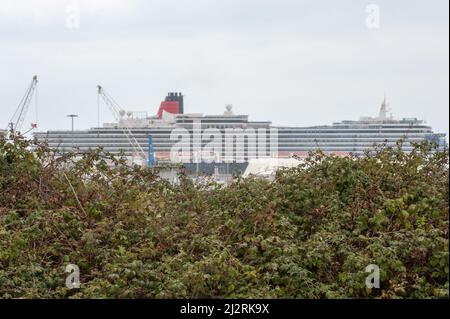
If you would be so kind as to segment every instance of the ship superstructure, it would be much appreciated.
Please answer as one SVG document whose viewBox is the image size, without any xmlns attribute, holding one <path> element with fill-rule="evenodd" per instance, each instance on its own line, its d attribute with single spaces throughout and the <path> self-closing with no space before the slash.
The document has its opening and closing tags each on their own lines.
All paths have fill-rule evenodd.
<svg viewBox="0 0 450 319">
<path fill-rule="evenodd" d="M 388 115 L 388 106 L 385 97 L 377 117 L 362 117 L 358 120 L 345 120 L 340 122 L 336 122 L 331 125 L 298 128 L 294 127 L 278 127 L 279 133 L 279 142 L 280 156 L 292 155 L 303 156 L 312 150 L 319 149 L 327 153 L 331 153 L 341 155 L 356 154 L 360 154 L 372 149 L 375 145 L 384 144 L 388 146 L 395 146 L 399 139 L 403 141 L 402 149 L 406 152 L 412 151 L 412 143 L 417 143 L 426 140 L 430 142 L 435 142 L 441 150 L 446 147 L 446 135 L 433 132 L 432 128 L 424 123 L 424 121 L 414 118 L 393 119 L 392 114 Z"/>
<path fill-rule="evenodd" d="M 288 158 L 294 156 L 305 157 L 308 152 L 318 150 L 339 155 L 360 154 L 373 148 L 375 144 L 383 143 L 393 147 L 399 139 L 403 140 L 403 151 L 411 151 L 413 142 L 434 141 L 442 148 L 447 147 L 445 134 L 434 133 L 432 128 L 417 118 L 406 118 L 398 120 L 389 115 L 386 101 L 384 99 L 377 117 L 366 117 L 359 120 L 346 120 L 329 125 L 308 127 L 296 127 L 274 126 L 268 121 L 250 121 L 248 115 L 235 115 L 231 105 L 227 105 L 224 113 L 217 115 L 189 114 L 184 113 L 184 101 L 182 93 L 169 93 L 161 104 L 156 116 L 148 116 L 144 113 L 123 112 L 118 123 L 106 123 L 101 127 L 78 131 L 56 130 L 34 133 L 37 139 L 48 143 L 50 147 L 65 151 L 76 148 L 83 152 L 100 146 L 106 151 L 118 154 L 122 152 L 131 158 L 138 155 L 124 133 L 124 127 L 130 132 L 148 156 L 153 156 L 156 163 L 173 161 L 173 147 L 183 148 L 179 158 L 184 158 L 185 166 L 210 173 L 217 169 L 221 171 L 229 170 L 229 164 L 235 163 L 242 172 L 249 160 L 253 158 L 271 157 Z M 211 150 L 209 147 L 210 156 L 208 160 L 198 160 L 198 151 L 202 152 L 210 144 L 221 146 Z M 226 151 L 230 141 L 234 146 L 231 160 Z M 258 151 L 254 150 L 252 142 L 256 141 Z M 200 134 L 200 142 L 194 138 Z M 261 141 L 264 146 L 261 153 Z"/>
</svg>

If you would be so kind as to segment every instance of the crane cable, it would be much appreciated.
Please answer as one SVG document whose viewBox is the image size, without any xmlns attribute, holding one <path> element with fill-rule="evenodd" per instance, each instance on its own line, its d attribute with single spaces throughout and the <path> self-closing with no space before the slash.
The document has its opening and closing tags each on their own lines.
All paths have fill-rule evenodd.
<svg viewBox="0 0 450 319">
<path fill-rule="evenodd" d="M 105 103 L 109 107 L 117 121 L 121 120 L 120 119 L 120 115 L 121 111 L 124 111 L 114 99 L 100 86 L 98 86 L 98 92 L 100 97 L 100 94 Z M 122 130 L 128 140 L 128 141 L 133 148 L 135 152 L 140 153 L 141 158 L 145 159 L 146 155 L 142 147 L 132 132 L 128 124 L 125 124 Z"/>
<path fill-rule="evenodd" d="M 35 97 L 36 99 L 36 108 L 37 106 L 37 98 L 36 93 L 38 80 L 36 74 L 33 78 L 31 83 L 21 100 L 9 123 L 11 133 L 12 132 L 20 132 L 32 98 Z M 32 128 L 34 128 L 33 126 L 32 124 Z"/>
<path fill-rule="evenodd" d="M 38 86 L 36 86 L 35 91 L 35 122 L 31 124 L 33 129 L 36 128 L 39 122 L 39 93 Z"/>
</svg>

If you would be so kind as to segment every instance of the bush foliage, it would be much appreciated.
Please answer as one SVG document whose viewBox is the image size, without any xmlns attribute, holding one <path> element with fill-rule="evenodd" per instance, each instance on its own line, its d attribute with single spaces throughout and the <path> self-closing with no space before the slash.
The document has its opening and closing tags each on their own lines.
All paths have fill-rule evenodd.
<svg viewBox="0 0 450 319">
<path fill-rule="evenodd" d="M 449 206 L 448 151 L 432 152 L 428 144 L 416 145 L 414 151 L 408 154 L 402 152 L 400 146 L 392 148 L 381 145 L 373 153 L 358 157 L 337 157 L 317 152 L 312 154 L 297 168 L 280 170 L 273 182 L 253 178 L 237 179 L 226 188 L 212 182 L 196 183 L 181 174 L 178 185 L 172 185 L 148 168 L 127 166 L 125 160 L 98 150 L 85 154 L 57 154 L 43 145 L 33 145 L 17 136 L 14 143 L 0 141 L 0 298 L 449 298 L 448 214 Z M 68 263 L 79 265 L 81 275 L 81 288 L 67 289 L 65 268 Z M 365 280 L 368 275 L 364 270 L 369 263 L 380 266 L 381 289 L 367 289 Z"/>
</svg>

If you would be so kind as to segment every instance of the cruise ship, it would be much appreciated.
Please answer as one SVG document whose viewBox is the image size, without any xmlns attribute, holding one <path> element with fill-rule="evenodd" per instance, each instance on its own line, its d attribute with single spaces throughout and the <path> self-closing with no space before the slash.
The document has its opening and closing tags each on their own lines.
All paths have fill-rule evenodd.
<svg viewBox="0 0 450 319">
<path fill-rule="evenodd" d="M 127 156 L 132 160 L 141 157 L 141 162 L 151 165 L 174 162 L 174 148 L 181 149 L 177 151 L 177 161 L 181 161 L 188 170 L 206 173 L 220 172 L 226 174 L 232 172 L 243 172 L 251 159 L 273 157 L 277 158 L 304 157 L 310 152 L 318 150 L 342 156 L 353 154 L 361 154 L 374 148 L 374 145 L 383 143 L 393 147 L 400 138 L 404 141 L 402 147 L 405 152 L 411 151 L 413 142 L 434 141 L 442 149 L 447 148 L 446 135 L 433 132 L 432 128 L 417 118 L 394 119 L 389 113 L 386 98 L 381 104 L 377 117 L 364 117 L 357 120 L 346 120 L 329 125 L 305 127 L 274 126 L 270 121 L 250 121 L 248 115 L 235 114 L 231 105 L 227 105 L 223 114 L 209 115 L 185 113 L 184 98 L 182 94 L 170 92 L 161 103 L 156 115 L 149 117 L 146 113 L 121 111 L 117 122 L 104 124 L 87 130 L 56 130 L 34 133 L 34 137 L 40 142 L 47 142 L 49 146 L 63 152 L 76 148 L 81 152 L 100 147 L 109 152 Z M 212 135 L 218 136 L 212 144 L 218 147 L 208 148 L 209 156 L 206 160 L 204 154 L 200 154 L 211 142 Z M 233 145 L 230 153 L 227 152 L 230 141 Z M 196 140 L 196 133 L 201 137 Z M 254 145 L 256 140 L 258 151 Z"/>
</svg>

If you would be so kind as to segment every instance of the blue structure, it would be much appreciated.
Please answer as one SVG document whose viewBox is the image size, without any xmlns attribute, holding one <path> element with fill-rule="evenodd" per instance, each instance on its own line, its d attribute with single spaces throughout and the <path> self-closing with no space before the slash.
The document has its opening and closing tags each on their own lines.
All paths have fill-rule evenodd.
<svg viewBox="0 0 450 319">
<path fill-rule="evenodd" d="M 425 135 L 425 139 L 429 142 L 432 143 L 436 143 L 437 146 L 439 150 L 443 150 L 447 149 L 446 135 L 444 134 L 438 134 L 430 133 Z"/>
<path fill-rule="evenodd" d="M 148 167 L 153 167 L 154 163 L 154 157 L 153 142 L 152 137 L 150 134 L 148 137 Z"/>
</svg>

